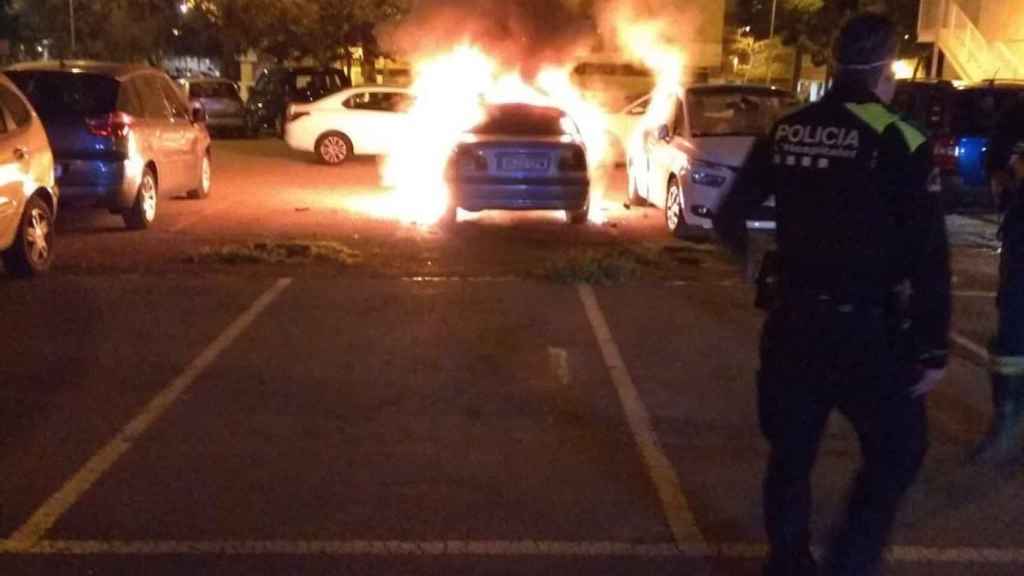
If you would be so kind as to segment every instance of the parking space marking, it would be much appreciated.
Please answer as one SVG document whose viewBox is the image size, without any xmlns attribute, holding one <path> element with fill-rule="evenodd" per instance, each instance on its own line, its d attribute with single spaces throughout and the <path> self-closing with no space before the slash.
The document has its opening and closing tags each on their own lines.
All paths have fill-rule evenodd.
<svg viewBox="0 0 1024 576">
<path fill-rule="evenodd" d="M 998 295 L 994 292 L 988 291 L 976 291 L 967 290 L 963 291 L 955 291 L 952 293 L 954 297 L 971 298 L 994 299 Z"/>
<path fill-rule="evenodd" d="M 437 557 L 531 557 L 590 558 L 620 557 L 643 558 L 667 557 L 728 560 L 760 560 L 769 551 L 766 544 L 736 542 L 710 545 L 703 543 L 636 543 L 605 541 L 487 540 L 477 541 L 453 540 L 419 541 L 375 540 L 324 540 L 302 541 L 276 540 L 242 541 L 151 541 L 41 540 L 28 547 L 21 547 L 0 539 L 0 555 L 71 556 L 141 556 L 159 555 L 200 556 L 365 556 L 393 557 L 402 556 Z M 894 546 L 886 550 L 885 557 L 889 563 L 919 564 L 1000 565 L 1024 565 L 1024 549 L 955 547 Z"/>
<path fill-rule="evenodd" d="M 116 461 L 128 451 L 142 434 L 167 411 L 198 378 L 257 318 L 293 281 L 289 277 L 278 280 L 214 340 L 165 388 L 154 397 L 137 416 L 126 425 L 112 440 L 95 454 L 19 528 L 7 540 L 5 546 L 17 549 L 30 548 L 44 537 L 46 533 Z"/>
<path fill-rule="evenodd" d="M 682 490 L 678 476 L 670 461 L 662 449 L 648 412 L 639 395 L 591 286 L 579 284 L 578 292 L 598 343 L 604 360 L 624 410 L 629 426 L 654 483 L 667 521 L 677 544 L 694 543 L 705 544 L 705 540 L 698 527 Z"/>
</svg>

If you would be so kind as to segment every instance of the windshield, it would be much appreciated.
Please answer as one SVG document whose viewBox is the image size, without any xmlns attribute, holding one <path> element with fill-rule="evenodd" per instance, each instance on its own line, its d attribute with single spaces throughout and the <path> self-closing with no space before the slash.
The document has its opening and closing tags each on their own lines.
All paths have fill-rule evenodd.
<svg viewBox="0 0 1024 576">
<path fill-rule="evenodd" d="M 694 137 L 709 136 L 757 136 L 765 134 L 779 117 L 794 106 L 797 101 L 788 95 L 764 91 L 693 91 L 688 92 L 687 101 L 691 132 Z"/>
<path fill-rule="evenodd" d="M 560 136 L 571 132 L 571 122 L 562 111 L 554 108 L 517 104 L 492 106 L 488 109 L 486 119 L 470 131 L 475 134 L 484 135 L 537 136 Z"/>
<path fill-rule="evenodd" d="M 234 85 L 224 82 L 197 82 L 189 85 L 189 98 L 209 98 L 240 99 Z"/>
<path fill-rule="evenodd" d="M 118 95 L 119 83 L 109 77 L 91 74 L 51 71 L 12 71 L 6 73 L 28 98 L 40 117 L 44 119 L 62 116 L 95 116 L 112 113 L 115 109 Z"/>
</svg>

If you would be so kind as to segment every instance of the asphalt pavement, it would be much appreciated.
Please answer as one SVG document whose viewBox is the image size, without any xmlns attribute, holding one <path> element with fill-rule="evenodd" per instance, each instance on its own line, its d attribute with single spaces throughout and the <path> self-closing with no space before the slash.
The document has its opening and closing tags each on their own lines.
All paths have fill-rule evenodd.
<svg viewBox="0 0 1024 576">
<path fill-rule="evenodd" d="M 657 210 L 622 208 L 622 173 L 614 174 L 603 222 L 577 229 L 544 215 L 487 215 L 467 223 L 457 235 L 398 223 L 368 209 L 384 197 L 373 159 L 360 159 L 340 169 L 322 167 L 267 140 L 216 143 L 214 195 L 207 201 L 162 198 L 156 229 L 141 233 L 122 231 L 116 216 L 72 211 L 62 217 L 57 269 L 39 282 L 0 281 L 0 383 L 0 574 L 757 574 L 764 546 L 759 481 L 767 449 L 757 429 L 753 380 L 760 315 L 752 310 L 750 288 L 711 242 L 684 243 L 667 238 Z M 1019 574 L 1024 568 L 1023 467 L 981 468 L 965 465 L 964 453 L 983 431 L 989 415 L 983 344 L 991 332 L 995 256 L 987 246 L 957 241 L 957 348 L 946 384 L 930 398 L 932 445 L 924 471 L 898 522 L 888 574 Z M 838 416 L 829 427 L 815 476 L 814 528 L 820 543 L 842 510 L 845 485 L 858 463 L 856 438 Z"/>
</svg>

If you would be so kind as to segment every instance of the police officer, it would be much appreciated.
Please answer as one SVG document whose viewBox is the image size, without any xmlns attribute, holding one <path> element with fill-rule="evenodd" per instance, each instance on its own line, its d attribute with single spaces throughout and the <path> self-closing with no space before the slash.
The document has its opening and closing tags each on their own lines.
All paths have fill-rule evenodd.
<svg viewBox="0 0 1024 576">
<path fill-rule="evenodd" d="M 1024 188 L 1024 99 L 1017 98 L 1000 117 L 997 130 L 993 137 L 988 158 L 988 167 L 999 208 L 1003 215 L 1000 237 L 1002 242 L 999 286 L 997 304 L 999 314 L 997 333 L 992 344 L 991 382 L 994 412 L 990 431 L 975 451 L 975 459 L 981 462 L 1002 462 L 1019 452 L 1019 442 L 1024 423 Z"/>
<path fill-rule="evenodd" d="M 792 576 L 817 573 L 809 547 L 810 476 L 828 417 L 836 408 L 853 423 L 864 459 L 850 494 L 845 520 L 834 536 L 826 563 L 829 574 L 862 576 L 877 571 L 899 504 L 923 463 L 927 440 L 925 394 L 941 380 L 946 365 L 950 299 L 949 253 L 944 220 L 931 165 L 931 150 L 921 132 L 902 121 L 885 105 L 894 95 L 895 81 L 891 68 L 898 45 L 895 25 L 883 16 L 864 13 L 846 22 L 834 46 L 836 85 L 822 100 L 782 118 L 754 148 L 732 191 L 720 206 L 714 227 L 727 247 L 746 259 L 747 252 L 746 216 L 774 194 L 777 213 L 778 300 L 762 304 L 771 309 L 762 333 L 758 388 L 760 425 L 771 447 L 764 485 L 764 515 L 771 548 L 764 574 Z"/>
</svg>

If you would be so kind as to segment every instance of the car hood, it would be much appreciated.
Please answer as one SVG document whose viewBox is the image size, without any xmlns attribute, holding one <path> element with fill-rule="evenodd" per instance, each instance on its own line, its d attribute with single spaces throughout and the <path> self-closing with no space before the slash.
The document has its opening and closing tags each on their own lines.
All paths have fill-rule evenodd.
<svg viewBox="0 0 1024 576">
<path fill-rule="evenodd" d="M 696 157 L 701 160 L 738 169 L 742 166 L 750 152 L 756 139 L 754 136 L 709 136 L 705 137 L 693 137 L 692 142 Z"/>
</svg>

